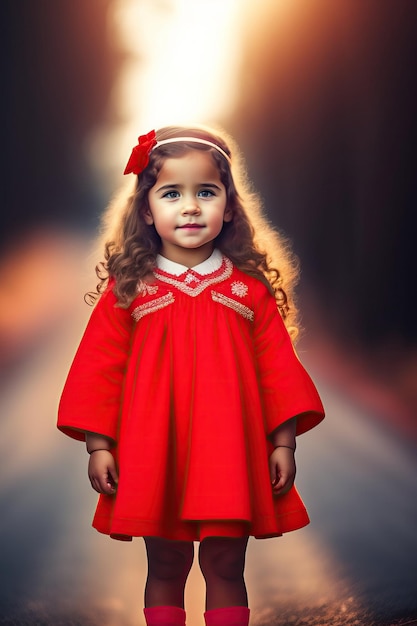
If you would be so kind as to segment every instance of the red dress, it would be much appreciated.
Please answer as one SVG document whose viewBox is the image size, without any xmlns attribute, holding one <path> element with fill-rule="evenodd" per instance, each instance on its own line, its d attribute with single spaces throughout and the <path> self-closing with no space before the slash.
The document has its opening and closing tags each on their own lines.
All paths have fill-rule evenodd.
<svg viewBox="0 0 417 626">
<path fill-rule="evenodd" d="M 297 435 L 317 425 L 324 416 L 322 404 L 312 381 L 297 357 L 273 297 L 262 282 L 240 271 L 224 256 L 219 268 L 206 276 L 192 269 L 177 276 L 157 268 L 154 283 L 144 285 L 129 309 L 119 308 L 111 287 L 103 294 L 94 309 L 70 370 L 61 398 L 58 419 L 59 430 L 76 439 L 85 440 L 84 430 L 99 433 L 115 440 L 114 454 L 119 468 L 119 482 L 116 495 L 100 495 L 93 526 L 99 531 L 120 539 L 129 539 L 133 536 L 156 536 L 181 540 L 201 540 L 207 536 L 237 536 L 252 535 L 259 538 L 277 536 L 308 524 L 308 515 L 295 487 L 283 496 L 273 497 L 267 460 L 272 449 L 266 437 L 278 426 L 297 414 Z"/>
</svg>

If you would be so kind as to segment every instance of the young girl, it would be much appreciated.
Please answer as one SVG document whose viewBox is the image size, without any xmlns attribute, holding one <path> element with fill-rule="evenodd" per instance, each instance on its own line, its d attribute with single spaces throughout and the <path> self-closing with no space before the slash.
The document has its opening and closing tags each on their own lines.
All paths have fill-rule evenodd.
<svg viewBox="0 0 417 626">
<path fill-rule="evenodd" d="M 296 314 L 292 293 L 297 271 L 287 246 L 261 215 L 256 195 L 247 191 L 237 153 L 231 154 L 230 142 L 205 128 L 167 127 L 140 137 L 124 172 L 135 174 L 134 189 L 126 202 L 113 204 L 104 218 L 105 260 L 96 270 L 100 282 L 92 296 L 97 301 L 69 373 L 60 402 L 58 427 L 72 438 L 85 441 L 90 456 L 88 473 L 93 488 L 101 495 L 92 526 L 116 539 L 131 540 L 135 535 L 144 537 L 148 561 L 144 611 L 147 625 L 184 626 L 184 587 L 194 558 L 194 541 L 199 541 L 199 562 L 206 584 L 206 626 L 248 626 L 249 613 L 244 576 L 245 553 L 249 535 L 258 538 L 274 537 L 308 524 L 307 512 L 294 486 L 296 436 L 320 423 L 324 410 L 313 383 L 294 352 L 290 333 L 296 333 Z"/>
</svg>

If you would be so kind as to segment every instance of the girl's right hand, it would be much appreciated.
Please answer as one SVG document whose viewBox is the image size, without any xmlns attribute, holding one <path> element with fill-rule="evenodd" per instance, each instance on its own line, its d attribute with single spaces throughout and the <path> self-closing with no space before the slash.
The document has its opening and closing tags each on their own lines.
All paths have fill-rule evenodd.
<svg viewBox="0 0 417 626">
<path fill-rule="evenodd" d="M 116 491 L 118 480 L 118 475 L 115 461 L 112 453 L 108 450 L 97 450 L 90 454 L 88 469 L 88 475 L 92 486 L 94 490 L 101 494 L 109 495 L 113 495 Z"/>
</svg>

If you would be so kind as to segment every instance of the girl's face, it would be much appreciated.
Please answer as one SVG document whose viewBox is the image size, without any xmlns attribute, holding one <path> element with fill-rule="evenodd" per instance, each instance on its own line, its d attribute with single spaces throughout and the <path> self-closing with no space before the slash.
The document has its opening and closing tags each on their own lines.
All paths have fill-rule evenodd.
<svg viewBox="0 0 417 626">
<path fill-rule="evenodd" d="M 145 216 L 146 224 L 154 224 L 162 243 L 160 254 L 175 262 L 191 267 L 206 260 L 212 253 L 215 239 L 222 229 L 223 223 L 232 220 L 231 211 L 227 209 L 226 190 L 220 179 L 220 174 L 210 154 L 203 151 L 191 150 L 180 158 L 167 158 L 164 162 L 155 185 L 149 191 L 148 196 L 149 210 Z"/>
</svg>

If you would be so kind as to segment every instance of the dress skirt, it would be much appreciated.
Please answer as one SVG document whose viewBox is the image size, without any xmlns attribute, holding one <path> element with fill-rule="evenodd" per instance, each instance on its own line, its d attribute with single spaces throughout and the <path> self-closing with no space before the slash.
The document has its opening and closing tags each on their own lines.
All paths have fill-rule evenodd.
<svg viewBox="0 0 417 626">
<path fill-rule="evenodd" d="M 309 524 L 308 514 L 295 486 L 285 495 L 273 497 L 268 461 L 272 448 L 267 436 L 287 420 L 297 416 L 297 436 L 318 424 L 323 418 L 323 407 L 313 382 L 298 359 L 273 297 L 262 282 L 241 272 L 224 256 L 220 269 L 203 276 L 191 270 L 178 277 L 156 269 L 154 282 L 143 285 L 129 309 L 120 308 L 110 286 L 95 306 L 67 378 L 59 406 L 58 427 L 74 439 L 85 440 L 85 431 L 100 433 L 114 441 L 113 453 L 118 466 L 119 480 L 116 495 L 100 495 L 93 523 L 96 529 L 115 538 L 128 540 L 135 536 L 157 536 L 177 540 L 201 540 L 208 536 L 254 536 L 259 538 L 276 536 Z"/>
</svg>

